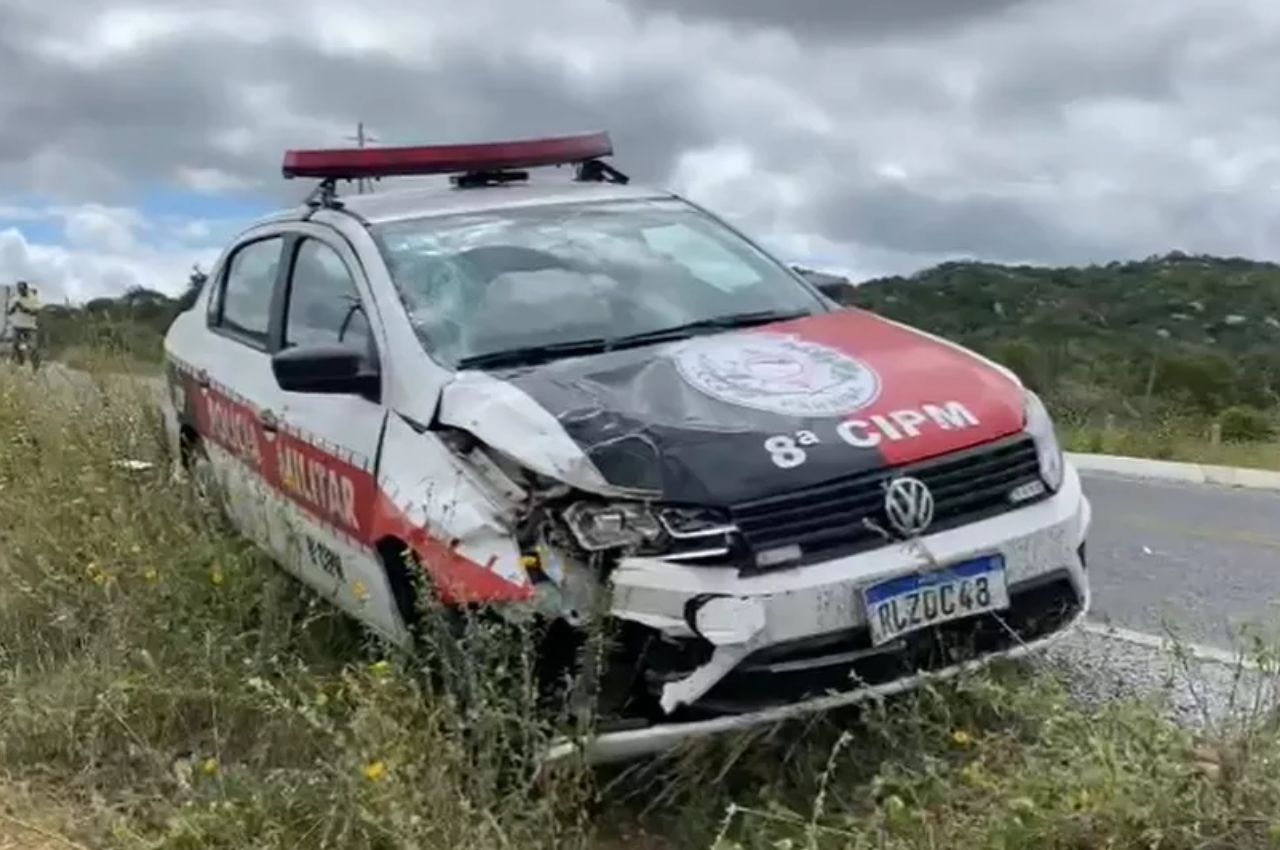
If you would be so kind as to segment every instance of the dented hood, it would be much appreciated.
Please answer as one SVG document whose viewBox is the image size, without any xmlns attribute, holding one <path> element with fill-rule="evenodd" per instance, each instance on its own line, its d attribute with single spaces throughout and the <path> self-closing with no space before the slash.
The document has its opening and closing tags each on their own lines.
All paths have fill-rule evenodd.
<svg viewBox="0 0 1280 850">
<path fill-rule="evenodd" d="M 440 410 L 441 421 L 460 427 L 538 471 L 596 492 L 638 492 L 680 503 L 726 505 L 813 485 L 846 475 L 918 461 L 1014 434 L 1023 427 L 1023 391 L 1009 372 L 957 346 L 859 310 L 842 310 L 748 330 L 697 337 L 680 342 L 559 361 L 536 367 L 465 375 L 445 388 Z"/>
</svg>

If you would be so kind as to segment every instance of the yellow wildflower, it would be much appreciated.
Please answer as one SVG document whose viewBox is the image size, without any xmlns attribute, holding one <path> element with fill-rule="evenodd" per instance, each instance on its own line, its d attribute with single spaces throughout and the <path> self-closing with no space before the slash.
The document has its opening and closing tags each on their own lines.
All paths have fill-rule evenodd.
<svg viewBox="0 0 1280 850">
<path fill-rule="evenodd" d="M 384 659 L 375 662 L 370 665 L 370 672 L 378 678 L 384 678 L 390 675 L 391 671 L 391 666 L 389 661 Z"/>
<path fill-rule="evenodd" d="M 362 770 L 362 774 L 365 779 L 370 782 L 378 782 L 384 778 L 386 771 L 386 766 L 381 760 L 376 760 L 366 764 Z"/>
<path fill-rule="evenodd" d="M 220 568 L 215 567 L 210 574 L 210 582 L 216 587 L 220 586 L 224 583 L 225 579 L 224 575 Z"/>
<path fill-rule="evenodd" d="M 954 730 L 951 736 L 952 742 L 958 746 L 965 747 L 970 746 L 973 742 L 972 736 L 966 731 L 961 729 Z"/>
<path fill-rule="evenodd" d="M 218 771 L 219 766 L 216 758 L 210 757 L 203 761 L 200 768 L 202 773 L 207 776 L 214 776 Z"/>
<path fill-rule="evenodd" d="M 151 568 L 144 572 L 144 579 L 149 583 L 154 583 L 158 581 L 159 577 L 158 570 Z"/>
</svg>

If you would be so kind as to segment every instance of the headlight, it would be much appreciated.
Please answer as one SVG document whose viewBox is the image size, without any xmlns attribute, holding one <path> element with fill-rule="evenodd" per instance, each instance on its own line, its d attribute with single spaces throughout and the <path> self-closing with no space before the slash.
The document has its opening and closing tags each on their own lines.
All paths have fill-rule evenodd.
<svg viewBox="0 0 1280 850">
<path fill-rule="evenodd" d="M 614 548 L 638 546 L 659 536 L 661 531 L 658 521 L 648 506 L 640 503 L 618 503 L 602 504 L 587 502 L 577 502 L 564 511 L 564 520 L 580 546 L 587 551 L 599 551 Z"/>
<path fill-rule="evenodd" d="M 1025 428 L 1034 440 L 1037 450 L 1041 475 L 1046 486 L 1055 493 L 1062 485 L 1064 474 L 1064 461 L 1053 423 L 1045 407 L 1039 397 L 1030 391 L 1025 392 L 1024 409 L 1026 421 Z"/>
<path fill-rule="evenodd" d="M 578 501 L 564 511 L 563 518 L 578 544 L 586 551 L 599 551 L 618 548 L 639 549 L 644 553 L 680 560 L 697 559 L 727 554 L 729 549 L 728 537 L 737 530 L 721 511 L 699 507 L 653 506 L 635 502 L 602 503 L 590 501 Z"/>
</svg>

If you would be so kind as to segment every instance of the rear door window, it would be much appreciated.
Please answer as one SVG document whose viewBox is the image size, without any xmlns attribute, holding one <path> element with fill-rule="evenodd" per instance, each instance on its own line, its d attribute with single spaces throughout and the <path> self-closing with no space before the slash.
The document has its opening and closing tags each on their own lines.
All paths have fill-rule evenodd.
<svg viewBox="0 0 1280 850">
<path fill-rule="evenodd" d="M 218 307 L 215 324 L 225 331 L 261 346 L 266 345 L 270 321 L 272 297 L 277 274 L 283 239 L 278 236 L 251 242 L 238 249 L 230 259 L 219 293 Z"/>
</svg>

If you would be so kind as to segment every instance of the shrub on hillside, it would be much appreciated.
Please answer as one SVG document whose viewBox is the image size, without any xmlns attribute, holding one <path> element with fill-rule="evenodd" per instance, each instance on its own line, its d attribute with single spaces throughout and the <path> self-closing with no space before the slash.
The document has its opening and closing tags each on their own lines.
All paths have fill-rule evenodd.
<svg viewBox="0 0 1280 850">
<path fill-rule="evenodd" d="M 1223 411 L 1219 418 L 1223 440 L 1235 442 L 1260 442 L 1272 438 L 1276 432 L 1276 423 L 1271 414 L 1248 406 L 1233 406 Z"/>
</svg>

